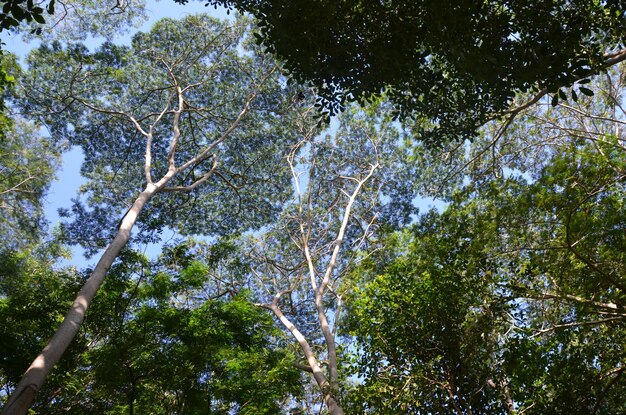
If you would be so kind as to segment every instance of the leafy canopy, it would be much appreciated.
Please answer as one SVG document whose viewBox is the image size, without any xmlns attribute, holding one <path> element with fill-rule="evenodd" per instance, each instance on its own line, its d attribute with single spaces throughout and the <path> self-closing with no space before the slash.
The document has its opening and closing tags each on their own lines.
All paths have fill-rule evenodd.
<svg viewBox="0 0 626 415">
<path fill-rule="evenodd" d="M 420 138 L 435 141 L 474 137 L 478 126 L 509 107 L 516 92 L 547 88 L 552 92 L 600 70 L 604 64 L 603 53 L 621 47 L 626 21 L 624 17 L 625 3 L 620 0 L 603 1 L 565 0 L 538 2 L 534 0 L 408 1 L 297 0 L 288 2 L 267 0 L 208 0 L 207 4 L 222 5 L 250 13 L 256 17 L 261 31 L 258 41 L 285 63 L 286 70 L 300 82 L 309 82 L 319 90 L 320 104 L 328 114 L 336 114 L 349 101 L 365 102 L 385 90 L 401 117 L 426 117 L 435 127 L 421 132 Z"/>
<path fill-rule="evenodd" d="M 54 140 L 65 140 L 82 148 L 85 158 L 81 173 L 88 180 L 81 190 L 82 196 L 66 214 L 78 220 L 64 229 L 73 241 L 92 239 L 97 247 L 107 240 L 118 219 L 145 184 L 147 170 L 155 178 L 163 177 L 171 166 L 168 156 L 173 153 L 176 166 L 181 166 L 216 143 L 209 154 L 174 177 L 167 185 L 172 188 L 189 186 L 214 170 L 214 174 L 200 185 L 183 192 L 163 192 L 151 201 L 139 224 L 145 237 L 168 226 L 184 234 L 206 234 L 231 232 L 259 226 L 279 211 L 289 177 L 282 159 L 287 144 L 297 141 L 288 109 L 298 103 L 293 100 L 293 89 L 286 86 L 277 71 L 275 61 L 255 48 L 244 36 L 250 21 L 240 19 L 232 23 L 219 22 L 204 14 L 179 20 L 165 19 L 157 23 L 149 33 L 137 33 L 129 47 L 106 43 L 93 53 L 79 43 L 64 47 L 58 43 L 43 45 L 31 54 L 28 61 L 30 68 L 23 84 L 29 96 L 20 103 L 25 111 L 41 118 L 49 128 Z M 232 132 L 230 127 L 251 99 L 247 112 Z M 150 146 L 150 163 L 146 169 L 146 145 Z M 177 87 L 181 91 L 183 102 L 179 105 Z M 151 142 L 147 142 L 143 132 L 151 133 Z M 179 106 L 181 114 L 178 118 L 175 114 Z M 227 132 L 228 138 L 220 139 Z"/>
<path fill-rule="evenodd" d="M 471 144 L 448 146 L 443 151 L 416 145 L 414 154 L 424 167 L 417 178 L 421 191 L 445 197 L 448 207 L 442 212 L 430 211 L 404 232 L 386 236 L 382 249 L 350 275 L 356 288 L 348 303 L 351 331 L 359 348 L 352 369 L 364 381 L 354 387 L 347 399 L 353 412 L 430 414 L 443 413 L 505 414 L 515 410 L 528 414 L 623 413 L 626 312 L 624 252 L 626 245 L 624 211 L 625 145 L 620 133 L 624 118 L 622 72 L 615 70 L 592 84 L 600 93 L 593 98 L 553 107 L 546 101 L 521 116 L 507 131 L 506 140 L 497 136 L 497 126 L 483 130 L 483 135 Z"/>
</svg>

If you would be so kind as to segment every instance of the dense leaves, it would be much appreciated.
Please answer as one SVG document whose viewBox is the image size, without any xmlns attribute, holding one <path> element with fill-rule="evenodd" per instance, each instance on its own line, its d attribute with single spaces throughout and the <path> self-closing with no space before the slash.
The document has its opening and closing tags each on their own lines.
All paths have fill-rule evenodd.
<svg viewBox="0 0 626 415">
<path fill-rule="evenodd" d="M 355 369 L 364 381 L 355 396 L 348 394 L 355 413 L 368 413 L 367 408 L 376 408 L 373 413 L 457 414 L 466 413 L 504 413 L 505 403 L 499 391 L 486 386 L 488 381 L 498 385 L 503 381 L 498 357 L 498 329 L 506 330 L 506 324 L 501 321 L 508 306 L 506 298 L 498 294 L 496 282 L 493 277 L 497 267 L 482 254 L 489 231 L 478 224 L 470 225 L 476 218 L 469 216 L 438 215 L 433 212 L 423 218 L 414 235 L 403 237 L 395 243 L 400 255 L 378 273 L 370 274 L 371 280 L 363 290 L 353 293 L 355 301 L 351 303 L 350 326 L 357 337 L 359 346 Z M 381 269 L 382 264 L 371 262 L 370 267 Z"/>
<path fill-rule="evenodd" d="M 79 274 L 74 270 L 68 269 L 57 271 L 52 266 L 62 252 L 57 245 L 48 247 L 32 248 L 25 248 L 19 251 L 3 250 L 0 254 L 0 376 L 3 401 L 12 390 L 22 375 L 25 368 L 51 335 L 68 307 L 81 279 Z M 67 357 L 42 391 L 42 398 L 37 407 L 45 406 L 58 395 L 60 385 L 67 385 L 70 390 L 72 374 L 78 371 L 79 360 L 76 354 L 86 349 L 87 340 L 81 336 L 68 352 Z"/>
<path fill-rule="evenodd" d="M 109 39 L 125 34 L 146 20 L 146 2 L 142 0 L 125 1 L 63 0 L 2 0 L 0 14 L 0 32 L 9 30 L 15 33 L 19 33 L 27 39 L 56 37 L 68 40 L 85 40 L 89 35 Z"/>
<path fill-rule="evenodd" d="M 504 139 L 488 130 L 474 144 L 447 148 L 422 174 L 432 180 L 423 189 L 443 190 L 449 205 L 442 212 L 430 211 L 409 231 L 385 239 L 386 252 L 372 258 L 353 277 L 357 287 L 351 303 L 351 328 L 359 346 L 354 369 L 363 381 L 348 396 L 355 411 L 378 413 L 426 413 L 484 414 L 521 412 L 531 414 L 603 413 L 618 414 L 625 409 L 619 397 L 623 392 L 625 317 L 623 252 L 626 241 L 624 231 L 624 140 L 614 132 L 621 126 L 621 76 L 615 73 L 596 84 L 606 98 L 553 108 L 548 102 L 528 113 L 523 123 L 513 124 Z"/>
<path fill-rule="evenodd" d="M 4 242 L 2 249 L 14 249 L 25 246 L 41 237 L 45 228 L 43 213 L 43 199 L 60 163 L 60 146 L 43 139 L 38 124 L 12 113 L 11 109 L 0 105 L 0 237 Z M 6 97 L 9 103 L 13 101 L 16 85 L 21 73 L 14 56 L 6 54 L 2 56 L 2 65 L 0 71 L 0 81 L 3 103 Z"/>
<path fill-rule="evenodd" d="M 292 357 L 280 348 L 280 336 L 267 314 L 249 303 L 244 292 L 226 292 L 209 299 L 206 294 L 220 288 L 207 272 L 207 265 L 180 256 L 193 254 L 189 247 L 172 247 L 159 264 L 151 264 L 135 253 L 125 252 L 113 268 L 102 293 L 96 300 L 91 313 L 98 317 L 89 321 L 73 349 L 68 352 L 57 374 L 49 380 L 36 405 L 38 414 L 66 413 L 79 414 L 98 413 L 115 414 L 136 413 L 169 414 L 212 413 L 279 414 L 293 395 L 300 392 L 299 373 L 291 367 Z M 77 279 L 42 268 L 28 268 L 21 255 L 4 255 L 2 265 L 2 378 L 4 390 L 8 392 L 27 363 L 59 319 L 75 289 Z"/>
<path fill-rule="evenodd" d="M 604 64 L 603 52 L 621 48 L 624 32 L 624 3 L 620 1 L 564 1 L 538 2 L 533 0 L 497 1 L 331 1 L 209 0 L 207 4 L 219 4 L 249 12 L 258 19 L 261 32 L 259 42 L 285 62 L 286 68 L 298 81 L 310 82 L 319 89 L 320 103 L 329 114 L 337 113 L 348 101 L 365 102 L 385 89 L 401 117 L 426 117 L 434 123 L 435 129 L 420 132 L 420 137 L 438 142 L 474 136 L 478 127 L 494 114 L 500 113 L 509 107 L 516 92 L 543 89 L 556 93 L 559 88 L 598 71 Z"/>
<path fill-rule="evenodd" d="M 146 170 L 156 180 L 167 174 L 173 163 L 179 167 L 211 148 L 211 153 L 192 163 L 167 184 L 169 188 L 190 186 L 205 175 L 212 176 L 201 185 L 182 192 L 164 192 L 152 201 L 139 223 L 145 237 L 152 237 L 167 225 L 185 234 L 225 233 L 257 226 L 277 213 L 284 196 L 288 173 L 281 162 L 287 143 L 295 142 L 294 130 L 290 128 L 289 107 L 294 105 L 293 92 L 281 82 L 272 59 L 251 49 L 239 50 L 248 21 L 240 20 L 231 24 L 219 22 L 207 16 L 192 16 L 182 21 L 162 20 L 148 33 L 136 34 L 130 47 L 106 43 L 93 53 L 78 44 L 64 48 L 58 43 L 38 48 L 29 58 L 31 69 L 26 87 L 30 97 L 22 103 L 24 110 L 39 115 L 49 127 L 55 140 L 65 139 L 83 149 L 85 160 L 81 172 L 88 180 L 81 190 L 83 195 L 66 214 L 78 220 L 64 228 L 71 240 L 95 248 L 103 246 L 115 230 L 117 221 L 147 181 Z M 150 164 L 146 165 L 146 138 L 143 133 L 150 134 Z M 179 117 L 174 114 L 179 105 L 177 91 L 182 91 Z M 245 108 L 247 112 L 240 123 L 236 118 Z"/>
<path fill-rule="evenodd" d="M 51 0 L 45 4 L 36 3 L 32 0 L 4 0 L 2 3 L 2 8 L 0 12 L 0 31 L 17 28 L 22 21 L 30 22 L 34 21 L 40 24 L 44 24 L 46 20 L 45 18 L 46 14 L 53 14 L 54 10 L 55 0 Z"/>
</svg>

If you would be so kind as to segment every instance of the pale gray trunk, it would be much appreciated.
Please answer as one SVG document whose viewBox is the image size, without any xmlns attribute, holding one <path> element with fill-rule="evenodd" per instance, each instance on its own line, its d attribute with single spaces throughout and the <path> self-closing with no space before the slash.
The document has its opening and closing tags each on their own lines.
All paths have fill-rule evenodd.
<svg viewBox="0 0 626 415">
<path fill-rule="evenodd" d="M 334 395 L 337 391 L 332 386 L 324 374 L 308 342 L 304 336 L 284 314 L 278 306 L 278 301 L 283 293 L 279 293 L 275 296 L 272 305 L 264 305 L 264 307 L 270 309 L 287 329 L 290 331 L 300 346 L 304 354 L 314 379 L 322 392 L 324 401 L 331 415 L 343 415 L 343 410 L 335 400 Z"/>
<path fill-rule="evenodd" d="M 50 341 L 29 367 L 8 400 L 3 411 L 3 415 L 23 415 L 27 413 L 34 399 L 50 372 L 66 350 L 77 333 L 84 319 L 86 312 L 113 262 L 128 242 L 130 238 L 131 231 L 139 214 L 157 190 L 157 185 L 149 184 L 146 188 L 137 198 L 122 220 L 116 235 L 101 257 L 92 273 L 81 289 L 64 319 Z"/>
<path fill-rule="evenodd" d="M 331 394 L 328 394 L 324 396 L 324 400 L 331 415 L 343 415 L 343 411 L 341 407 L 337 404 L 335 400 Z"/>
</svg>

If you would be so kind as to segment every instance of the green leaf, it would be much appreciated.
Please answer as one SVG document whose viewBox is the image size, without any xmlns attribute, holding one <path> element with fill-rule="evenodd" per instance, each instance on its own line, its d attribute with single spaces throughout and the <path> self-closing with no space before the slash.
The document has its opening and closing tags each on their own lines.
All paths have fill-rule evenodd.
<svg viewBox="0 0 626 415">
<path fill-rule="evenodd" d="M 579 91 L 585 95 L 590 97 L 594 95 L 594 93 L 591 89 L 584 87 L 579 87 Z"/>
<path fill-rule="evenodd" d="M 556 107 L 558 105 L 559 99 L 558 94 L 556 94 L 552 97 L 551 104 L 552 107 Z"/>
<path fill-rule="evenodd" d="M 45 18 L 40 14 L 32 14 L 33 18 L 36 22 L 41 24 L 45 24 Z"/>
</svg>

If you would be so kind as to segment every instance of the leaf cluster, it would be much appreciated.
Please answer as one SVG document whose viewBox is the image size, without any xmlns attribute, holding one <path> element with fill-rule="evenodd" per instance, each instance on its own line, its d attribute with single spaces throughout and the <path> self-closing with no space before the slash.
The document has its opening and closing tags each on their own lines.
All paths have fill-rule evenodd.
<svg viewBox="0 0 626 415">
<path fill-rule="evenodd" d="M 32 0 L 7 0 L 2 2 L 2 8 L 0 12 L 0 31 L 17 28 L 23 21 L 29 22 L 34 21 L 40 24 L 46 23 L 45 14 L 54 15 L 55 0 L 51 0 L 47 2 L 36 2 Z"/>
<path fill-rule="evenodd" d="M 102 291 L 97 297 L 90 313 L 97 317 L 88 320 L 78 342 L 63 360 L 61 373 L 49 380 L 36 405 L 38 413 L 147 413 L 160 414 L 226 412 L 233 411 L 244 414 L 280 414 L 282 404 L 300 391 L 300 374 L 290 364 L 293 357 L 280 348 L 279 335 L 268 315 L 251 304 L 244 291 L 211 298 L 203 297 L 216 283 L 206 271 L 207 265 L 198 261 L 181 262 L 173 268 L 170 261 L 151 263 L 135 252 L 125 251 L 113 267 Z M 64 284 L 62 274 L 50 273 L 46 280 L 39 274 L 30 278 L 2 279 L 4 299 L 2 305 L 4 339 L 13 339 L 2 346 L 2 378 L 7 391 L 19 377 L 24 365 L 47 337 L 75 289 L 75 284 Z M 19 269 L 21 273 L 29 270 L 9 257 L 3 264 L 3 270 Z M 192 253 L 188 247 L 170 247 L 171 251 Z M 38 280 L 39 288 L 33 291 L 33 282 Z M 15 353 L 23 353 L 25 357 L 17 358 Z"/>
</svg>

